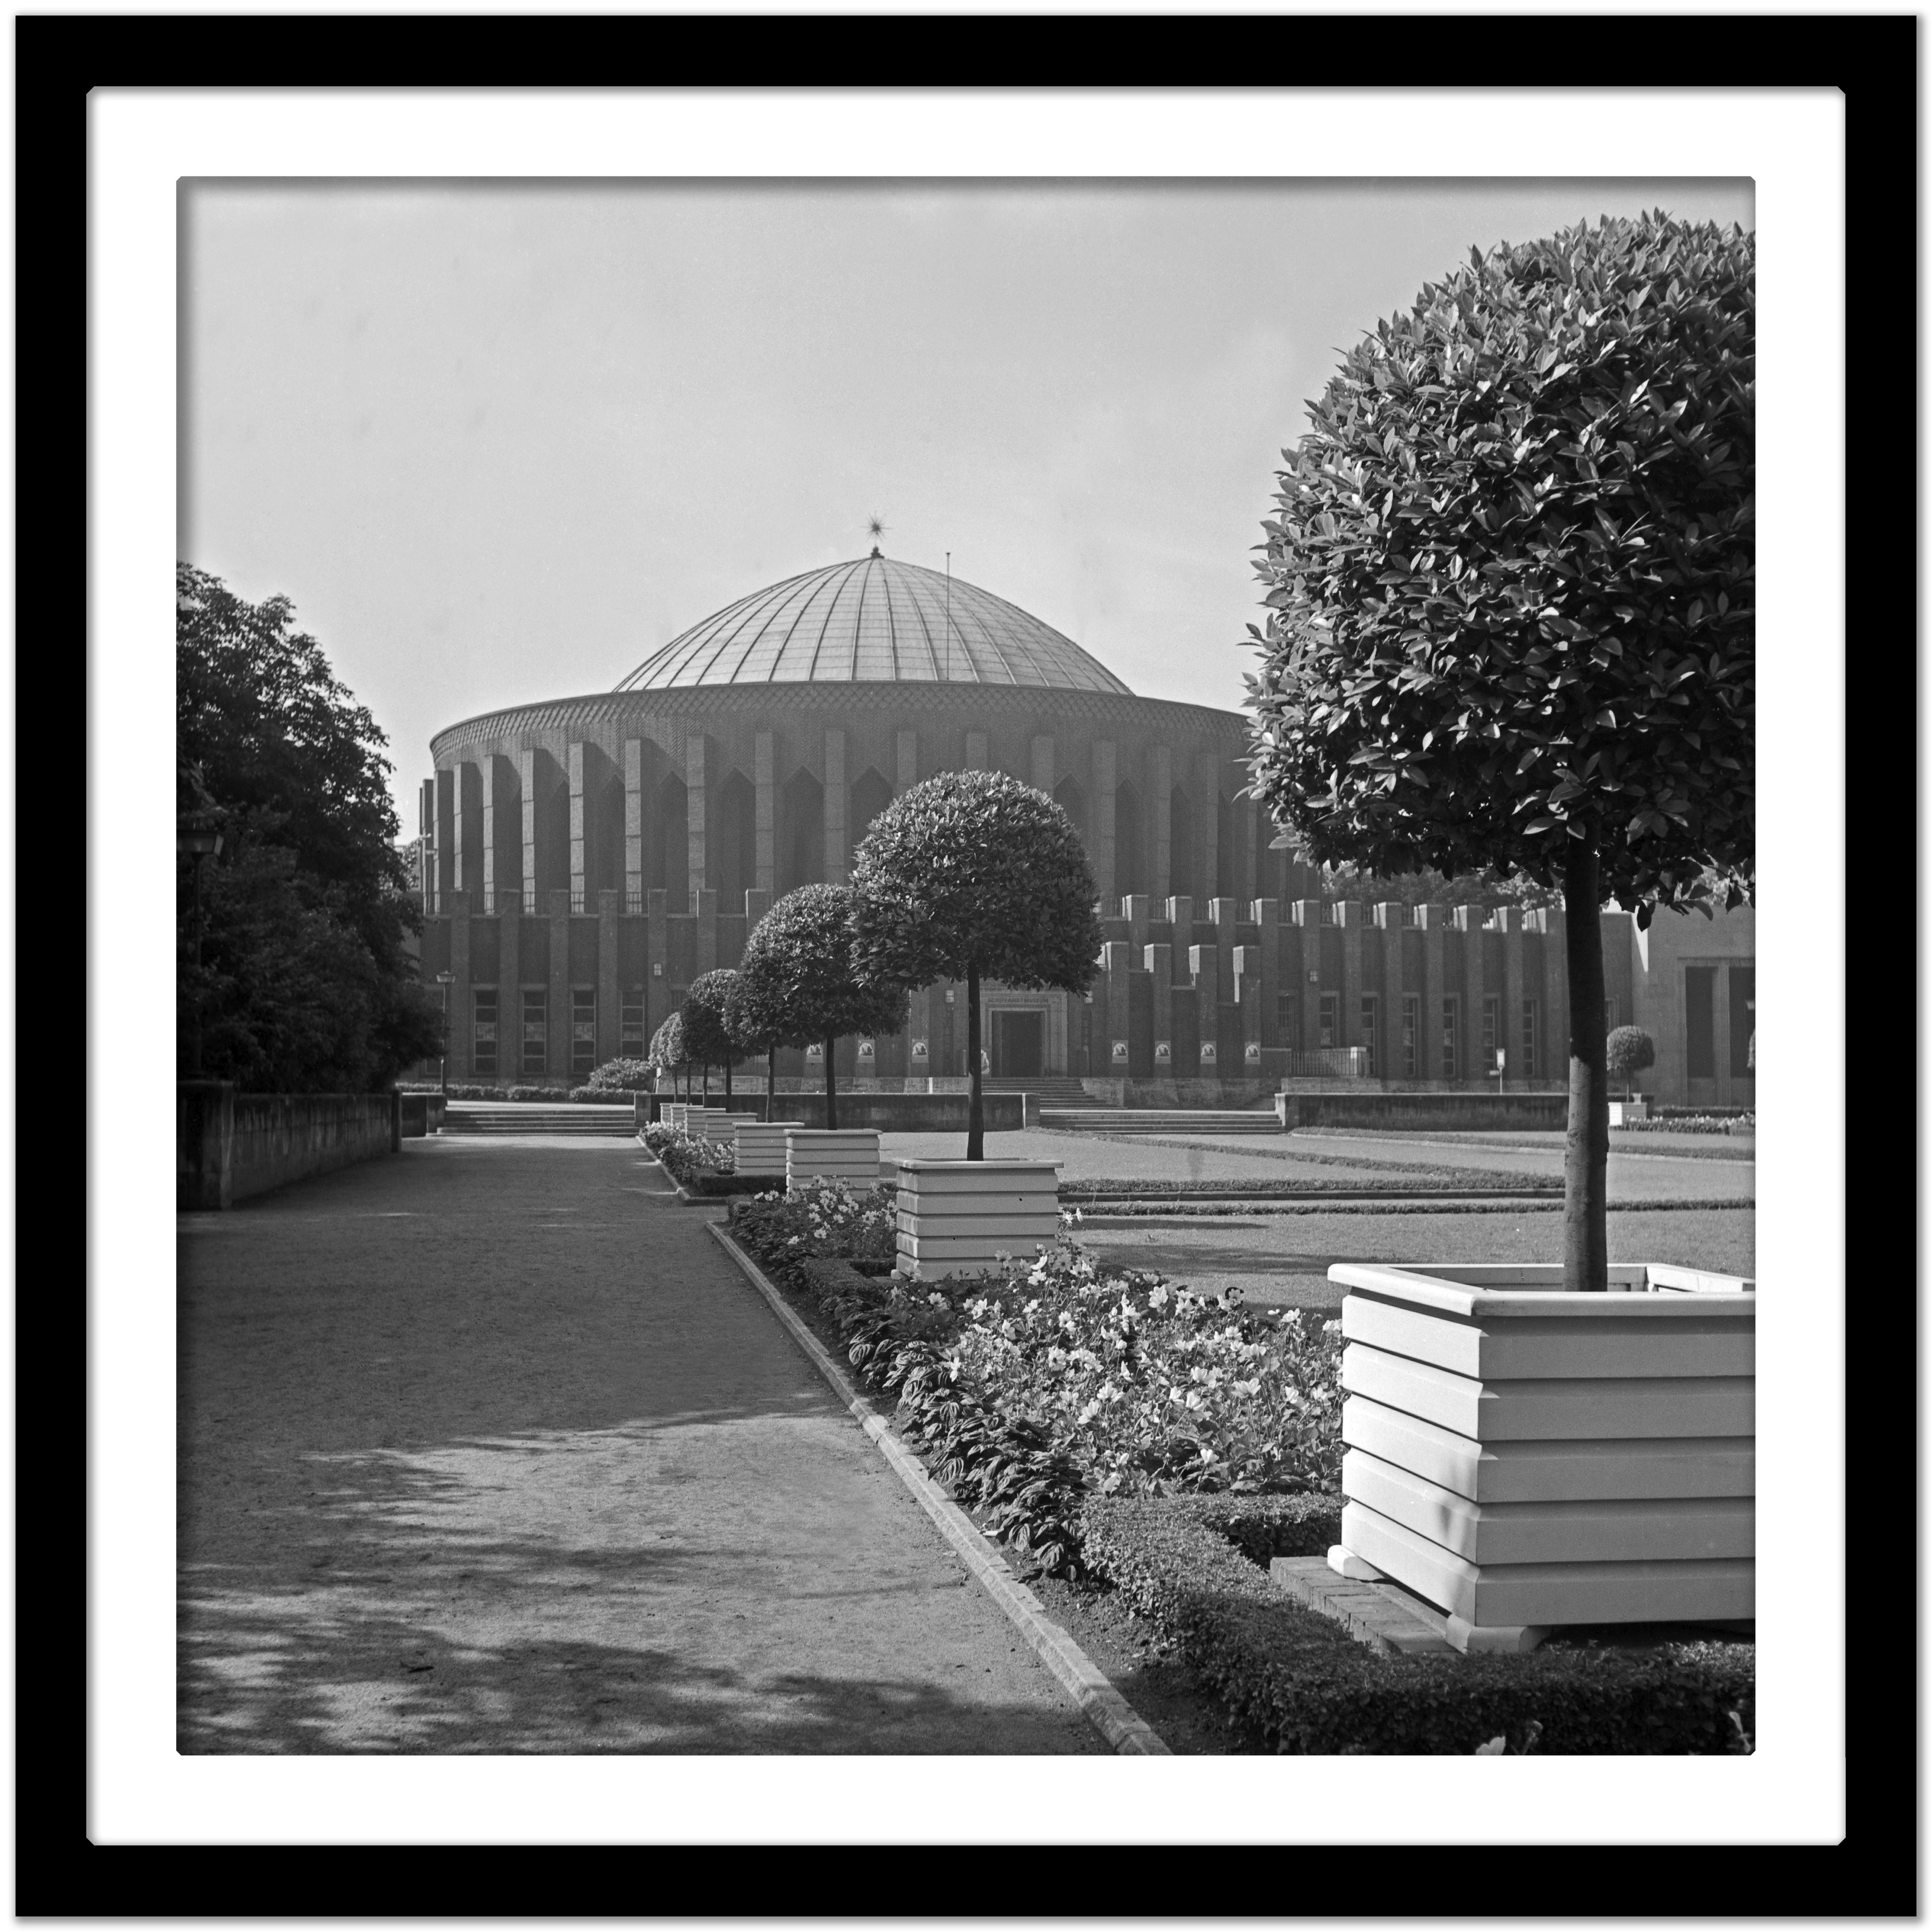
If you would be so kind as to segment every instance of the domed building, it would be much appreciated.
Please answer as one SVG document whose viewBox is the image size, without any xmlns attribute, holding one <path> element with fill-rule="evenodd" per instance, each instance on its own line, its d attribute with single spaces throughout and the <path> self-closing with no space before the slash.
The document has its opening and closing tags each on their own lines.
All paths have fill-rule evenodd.
<svg viewBox="0 0 1932 1932">
<path fill-rule="evenodd" d="M 868 556 L 800 574 L 742 598 L 662 645 L 608 692 L 492 712 L 452 725 L 433 740 L 435 776 L 422 785 L 426 979 L 447 972 L 452 1080 L 567 1087 L 616 1055 L 637 1056 L 698 974 L 739 961 L 749 930 L 776 898 L 803 884 L 847 879 L 857 841 L 897 794 L 945 770 L 1001 770 L 1054 796 L 1080 831 L 1093 868 L 1106 942 L 1088 995 L 983 988 L 982 1040 L 996 1079 L 1086 1082 L 1110 1097 L 1237 1101 L 1294 1075 L 1341 1074 L 1406 1085 L 1483 1087 L 1502 1046 L 1513 1084 L 1540 1084 L 1563 1071 L 1562 915 L 1319 903 L 1312 875 L 1279 850 L 1245 785 L 1246 716 L 1142 696 L 1054 627 L 985 590 L 874 550 Z M 908 1026 L 897 1038 L 839 1042 L 839 1078 L 901 1090 L 964 1076 L 964 988 L 943 984 L 914 992 Z M 779 1056 L 780 1080 L 823 1078 L 815 1050 Z M 1612 996 L 1630 976 L 1608 959 Z"/>
</svg>

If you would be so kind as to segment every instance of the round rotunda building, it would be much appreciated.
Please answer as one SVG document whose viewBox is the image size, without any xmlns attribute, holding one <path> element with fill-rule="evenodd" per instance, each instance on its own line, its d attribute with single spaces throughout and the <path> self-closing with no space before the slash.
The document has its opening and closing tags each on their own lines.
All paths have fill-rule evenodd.
<svg viewBox="0 0 1932 1932">
<path fill-rule="evenodd" d="M 985 987 L 982 1037 L 995 1078 L 1258 1084 L 1321 1022 L 1282 945 L 1296 922 L 1282 890 L 1300 875 L 1243 791 L 1250 720 L 1241 713 L 1142 697 L 1052 626 L 983 589 L 872 551 L 867 556 L 808 572 L 745 596 L 663 645 L 609 692 L 494 712 L 452 725 L 434 739 L 434 776 L 422 786 L 426 979 L 448 971 L 451 1078 L 568 1087 L 610 1058 L 638 1055 L 698 974 L 738 962 L 750 928 L 773 900 L 803 884 L 846 880 L 856 842 L 896 794 L 945 770 L 999 769 L 1052 796 L 1080 831 L 1092 866 L 1106 940 L 1088 995 Z M 840 1078 L 898 1089 L 964 1075 L 964 988 L 944 984 L 914 993 L 910 1024 L 898 1038 L 839 1042 Z M 819 1062 L 801 1052 L 779 1056 L 780 1080 L 821 1078 Z"/>
</svg>

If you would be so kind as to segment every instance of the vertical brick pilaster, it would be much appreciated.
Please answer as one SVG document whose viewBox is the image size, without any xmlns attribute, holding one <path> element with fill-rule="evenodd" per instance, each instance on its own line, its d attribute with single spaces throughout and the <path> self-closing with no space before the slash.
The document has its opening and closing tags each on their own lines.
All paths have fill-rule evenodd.
<svg viewBox="0 0 1932 1932">
<path fill-rule="evenodd" d="M 1171 839 L 1173 788 L 1171 752 L 1163 743 L 1150 748 L 1147 761 L 1150 794 L 1146 806 L 1150 821 L 1151 897 L 1158 902 L 1169 896 L 1172 880 Z"/>
<path fill-rule="evenodd" d="M 571 1012 L 569 959 L 570 896 L 568 890 L 550 891 L 547 908 L 550 928 L 547 1059 L 546 1072 L 552 1078 L 560 1075 L 568 1078 L 570 1061 Z"/>
<path fill-rule="evenodd" d="M 600 1064 L 617 1057 L 620 1048 L 621 1010 L 619 972 L 619 921 L 623 913 L 625 898 L 621 892 L 604 889 L 598 893 L 597 1063 Z"/>
<path fill-rule="evenodd" d="M 1487 988 L 1484 971 L 1483 932 L 1485 915 L 1481 906 L 1465 904 L 1455 908 L 1452 922 L 1456 936 L 1451 942 L 1460 956 L 1460 974 L 1451 972 L 1451 982 L 1459 983 L 1462 999 L 1462 1033 L 1460 1073 L 1462 1078 L 1489 1083 L 1493 1064 L 1483 1064 L 1483 1010 Z"/>
<path fill-rule="evenodd" d="M 1444 932 L 1447 923 L 1448 908 L 1436 902 L 1417 908 L 1418 921 L 1424 932 L 1422 1018 L 1419 1076 L 1429 1084 L 1439 1083 L 1443 1078 L 1442 1003 L 1445 989 Z"/>
<path fill-rule="evenodd" d="M 450 968 L 454 981 L 448 989 L 448 1064 L 451 1076 L 467 1078 L 472 1066 L 473 1000 L 472 996 L 471 944 L 471 896 L 460 889 L 451 894 Z"/>
<path fill-rule="evenodd" d="M 479 764 L 480 841 L 481 848 L 480 910 L 487 915 L 497 911 L 499 873 L 497 842 L 500 832 L 499 808 L 503 800 L 500 779 L 500 760 L 495 755 L 486 754 Z"/>
<path fill-rule="evenodd" d="M 1117 1078 L 1126 1077 L 1129 1062 L 1116 1056 L 1115 1043 L 1131 1046 L 1130 981 L 1132 949 L 1127 942 L 1108 942 L 1102 947 L 1102 975 L 1096 990 L 1096 1006 L 1105 1005 L 1097 1019 L 1096 1054 L 1100 1064 L 1096 1077 Z"/>
<path fill-rule="evenodd" d="M 524 893 L 533 893 L 538 883 L 537 862 L 537 816 L 536 782 L 539 754 L 532 748 L 519 752 L 517 760 L 520 794 L 522 856 L 520 878 Z"/>
<path fill-rule="evenodd" d="M 1522 929 L 1520 910 L 1511 905 L 1498 908 L 1495 915 L 1501 940 L 1502 969 L 1501 1003 L 1502 1023 L 1498 1043 L 1505 1052 L 1502 1087 L 1511 1087 L 1532 1076 L 1532 1070 L 1526 1064 L 1522 1045 L 1522 1004 L 1526 996 Z"/>
<path fill-rule="evenodd" d="M 776 891 L 775 835 L 776 805 L 773 735 L 769 730 L 756 732 L 754 742 L 755 872 L 758 889 L 768 895 Z"/>
<path fill-rule="evenodd" d="M 588 908 L 589 834 L 586 791 L 586 748 L 581 741 L 572 741 L 567 747 L 567 776 L 569 797 L 569 888 L 574 904 Z"/>
<path fill-rule="evenodd" d="M 1235 935 L 1239 913 L 1238 902 L 1232 897 L 1220 896 L 1209 900 L 1208 914 L 1215 926 L 1220 964 L 1216 995 L 1217 1002 L 1223 1005 L 1237 1003 L 1234 981 Z M 1231 1077 L 1224 1070 L 1224 1077 Z"/>
<path fill-rule="evenodd" d="M 845 732 L 840 728 L 830 728 L 824 731 L 824 831 L 825 874 L 829 882 L 843 885 L 850 878 L 850 845 L 848 834 L 848 787 L 847 772 Z"/>
<path fill-rule="evenodd" d="M 646 1042 L 670 1014 L 670 1005 L 668 962 L 668 894 L 665 888 L 650 889 L 646 896 L 645 1021 Z"/>
<path fill-rule="evenodd" d="M 1222 791 L 1219 754 L 1202 753 L 1195 759 L 1196 794 L 1200 802 L 1196 810 L 1195 832 L 1198 862 L 1196 878 L 1197 896 L 1206 902 L 1221 894 L 1220 822 Z"/>
<path fill-rule="evenodd" d="M 1159 1058 L 1160 1043 L 1166 1041 L 1173 1052 L 1172 971 L 1174 948 L 1168 944 L 1149 944 L 1142 949 L 1144 969 L 1151 976 L 1153 1030 L 1155 1044 L 1154 1078 L 1175 1078 L 1175 1063 L 1172 1058 L 1164 1064 Z"/>
<path fill-rule="evenodd" d="M 627 739 L 623 744 L 623 774 L 625 794 L 625 888 L 627 904 L 641 906 L 645 878 L 644 778 L 644 743 L 640 739 Z"/>
<path fill-rule="evenodd" d="M 687 736 L 685 746 L 685 778 L 687 790 L 687 872 L 692 910 L 697 908 L 698 893 L 708 884 L 706 827 L 708 742 L 702 731 L 692 731 Z"/>
<path fill-rule="evenodd" d="M 1342 1024 L 1340 1040 L 1343 1046 L 1358 1048 L 1364 1045 L 1361 1024 L 1361 1005 L 1364 988 L 1363 952 L 1364 907 L 1361 902 L 1342 902 L 1334 909 L 1342 932 L 1343 982 L 1341 997 Z"/>
<path fill-rule="evenodd" d="M 1319 1005 L 1321 991 L 1321 901 L 1305 899 L 1293 902 L 1290 909 L 1296 931 L 1298 1004 L 1300 1016 L 1300 1046 L 1304 1051 L 1313 1051 L 1319 1044 Z"/>
<path fill-rule="evenodd" d="M 1117 788 L 1115 745 L 1110 740 L 1096 740 L 1092 748 L 1093 800 L 1090 814 L 1090 837 L 1089 850 L 1100 904 L 1111 910 L 1117 903 L 1115 809 Z"/>
<path fill-rule="evenodd" d="M 440 914 L 448 910 L 450 896 L 458 886 L 455 870 L 455 808 L 457 772 L 452 769 L 442 769 L 435 774 L 435 908 Z"/>
<path fill-rule="evenodd" d="M 1569 1078 L 1569 1032 L 1565 916 L 1562 908 L 1544 909 L 1543 1006 L 1544 1013 L 1540 1046 L 1544 1064 L 1543 1076 L 1567 1086 Z"/>
</svg>

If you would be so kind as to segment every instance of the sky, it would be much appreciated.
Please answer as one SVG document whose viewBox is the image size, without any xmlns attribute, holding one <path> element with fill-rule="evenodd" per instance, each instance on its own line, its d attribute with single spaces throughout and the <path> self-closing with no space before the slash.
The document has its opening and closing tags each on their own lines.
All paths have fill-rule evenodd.
<svg viewBox="0 0 1932 1932">
<path fill-rule="evenodd" d="M 1443 182 L 1346 182 L 182 183 L 178 554 L 252 602 L 281 593 L 387 735 L 401 832 L 412 835 L 432 734 L 478 712 L 608 689 L 658 646 L 744 593 L 866 550 L 874 515 L 887 553 L 978 584 L 1054 625 L 1144 695 L 1240 709 L 1259 608 L 1253 561 L 1278 463 L 1348 346 L 1479 248 L 1646 208 L 1753 226 L 1748 181 Z"/>
</svg>

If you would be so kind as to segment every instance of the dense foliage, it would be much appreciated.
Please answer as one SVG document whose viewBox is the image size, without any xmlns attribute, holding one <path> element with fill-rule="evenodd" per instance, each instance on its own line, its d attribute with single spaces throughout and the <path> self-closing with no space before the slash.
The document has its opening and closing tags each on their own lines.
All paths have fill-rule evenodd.
<svg viewBox="0 0 1932 1932">
<path fill-rule="evenodd" d="M 1605 1050 L 1606 1074 L 1610 1079 L 1624 1083 L 1625 1087 L 1636 1074 L 1654 1066 L 1655 1060 L 1654 1044 L 1649 1034 L 1634 1025 L 1616 1028 L 1606 1035 Z"/>
<path fill-rule="evenodd" d="M 1754 1722 L 1754 1646 L 1717 1642 L 1666 1642 L 1645 1650 L 1549 1646 L 1528 1654 L 1376 1655 L 1333 1620 L 1290 1599 L 1262 1568 L 1269 1554 L 1318 1554 L 1336 1538 L 1340 1522 L 1312 1498 L 1303 1516 L 1249 1522 L 1238 1499 L 1087 1498 L 1077 1518 L 1085 1560 L 1221 1699 L 1232 1726 L 1286 1754 L 1474 1754 L 1500 1735 L 1516 1744 L 1534 1736 L 1544 1754 L 1733 1754 L 1748 1750 Z"/>
<path fill-rule="evenodd" d="M 182 830 L 218 833 L 223 848 L 201 864 L 202 963 L 195 967 L 194 863 L 184 854 L 178 862 L 178 1062 L 187 1071 L 199 1016 L 204 1073 L 261 1091 L 368 1091 L 384 1087 L 405 1066 L 438 1053 L 442 1035 L 440 1009 L 404 947 L 422 922 L 398 851 L 382 732 L 333 675 L 316 640 L 292 628 L 293 607 L 285 597 L 250 605 L 207 572 L 177 565 L 177 818 Z"/>
<path fill-rule="evenodd" d="M 1258 793 L 1318 862 L 1346 861 L 1388 874 L 1429 864 L 1450 876 L 1490 866 L 1556 887 L 1575 838 L 1596 847 L 1604 894 L 1640 912 L 1707 897 L 1712 866 L 1733 904 L 1754 867 L 1755 238 L 1655 215 L 1480 254 L 1358 346 L 1310 412 L 1314 428 L 1285 458 L 1261 568 L 1271 610 L 1253 694 Z"/>
<path fill-rule="evenodd" d="M 1049 1572 L 1077 1571 L 1080 1553 L 1072 1512 L 1082 1493 L 1286 1492 L 1331 1485 L 1340 1469 L 1339 1337 L 1334 1326 L 1241 1311 L 1233 1302 L 1192 1294 L 1154 1275 L 1105 1264 L 1064 1237 L 1035 1258 L 928 1285 L 887 1275 L 896 1249 L 893 1206 L 883 1189 L 856 1195 L 840 1184 L 823 1183 L 736 1204 L 732 1232 L 784 1282 L 807 1293 L 836 1324 L 850 1359 L 873 1386 L 896 1397 L 902 1425 L 940 1473 L 993 1511 L 992 1532 L 1031 1555 Z M 802 1273 L 805 1263 L 850 1263 L 848 1268 Z"/>
<path fill-rule="evenodd" d="M 658 1072 L 672 1078 L 689 1066 L 690 1060 L 682 1013 L 674 1012 L 658 1028 L 646 1049 L 646 1065 Z"/>
<path fill-rule="evenodd" d="M 731 1065 L 742 1051 L 728 1023 L 728 1006 L 740 977 L 736 970 L 722 968 L 699 976 L 690 984 L 680 1010 L 687 1058 L 706 1069 L 722 1066 L 725 1072 L 725 1093 L 730 1096 Z"/>
<path fill-rule="evenodd" d="M 966 982 L 970 1094 L 968 1159 L 982 1157 L 980 986 L 983 977 L 1015 988 L 1051 987 L 1081 994 L 1091 984 L 1101 946 L 1095 883 L 1078 834 L 1062 808 L 1045 794 L 1001 772 L 949 772 L 910 788 L 876 818 L 854 856 L 854 960 L 862 977 L 918 988 L 944 978 Z"/>
<path fill-rule="evenodd" d="M 1260 566 L 1270 613 L 1252 688 L 1256 792 L 1316 864 L 1351 863 L 1387 876 L 1426 865 L 1450 878 L 1487 868 L 1561 890 L 1565 908 L 1572 1100 L 1564 1255 L 1573 1288 L 1603 1285 L 1608 1092 L 1604 1071 L 1599 910 L 1612 898 L 1647 925 L 1654 908 L 1742 903 L 1754 877 L 1754 238 L 1655 214 L 1480 253 L 1354 349 L 1310 412 L 1312 430 L 1288 451 Z"/>
<path fill-rule="evenodd" d="M 615 1093 L 650 1092 L 655 1090 L 655 1072 L 650 1060 L 618 1058 L 602 1064 L 591 1072 L 587 1084 L 592 1088 Z"/>
<path fill-rule="evenodd" d="M 854 894 L 847 886 L 812 884 L 784 896 L 760 917 L 748 938 L 728 1008 L 728 1028 L 741 1044 L 770 1049 L 823 1046 L 829 1128 L 837 1125 L 834 1053 L 836 1039 L 850 1034 L 892 1034 L 904 1024 L 907 998 L 904 985 L 860 972 L 854 954 Z"/>
</svg>

